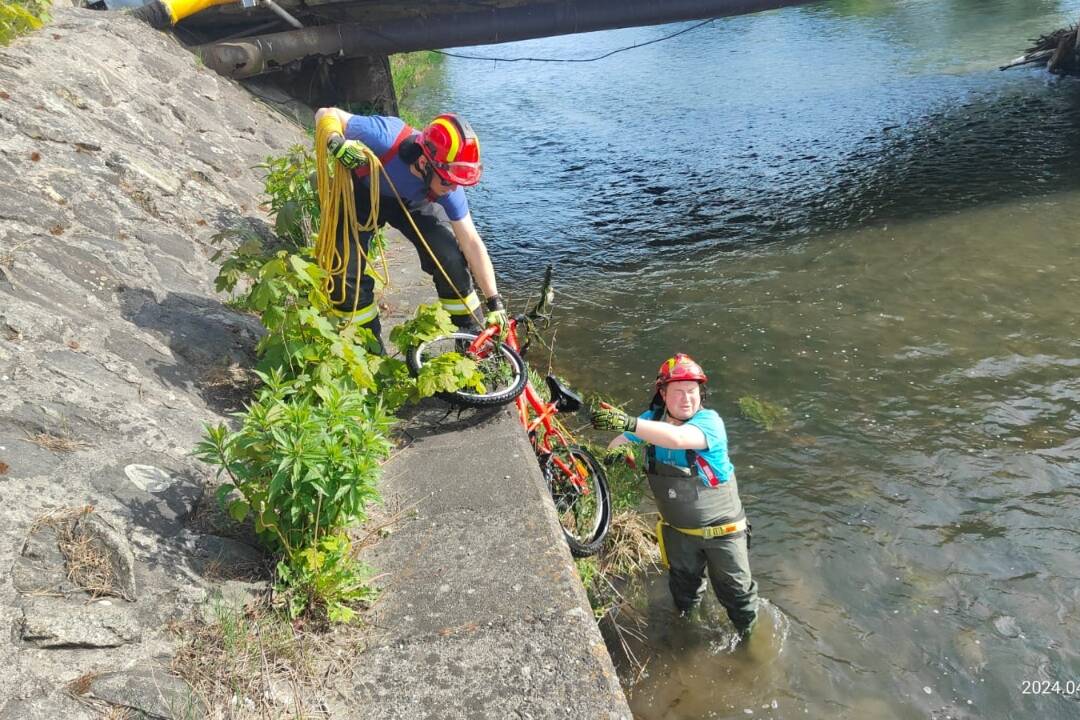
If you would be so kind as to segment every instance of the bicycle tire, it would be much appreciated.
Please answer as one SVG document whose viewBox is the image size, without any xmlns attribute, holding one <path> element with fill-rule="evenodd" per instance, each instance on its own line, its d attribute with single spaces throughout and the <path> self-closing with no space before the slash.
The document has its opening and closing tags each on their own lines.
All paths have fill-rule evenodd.
<svg viewBox="0 0 1080 720">
<path fill-rule="evenodd" d="M 521 356 L 508 345 L 504 343 L 496 346 L 497 355 L 477 360 L 482 363 L 491 360 L 490 371 L 509 372 L 509 379 L 492 390 L 480 393 L 463 390 L 437 393 L 437 396 L 451 403 L 473 407 L 489 407 L 504 404 L 514 400 L 522 393 L 528 381 L 528 374 L 525 363 Z M 412 373 L 419 374 L 424 365 L 433 355 L 425 353 L 434 352 L 435 356 L 448 352 L 461 352 L 460 347 L 471 345 L 478 337 L 476 333 L 456 332 L 434 338 L 410 349 L 406 354 L 406 363 Z"/>
<path fill-rule="evenodd" d="M 584 448 L 574 445 L 563 445 L 554 449 L 542 462 L 542 467 L 563 533 L 572 555 L 576 557 L 586 557 L 596 554 L 603 544 L 611 524 L 611 500 L 605 472 L 602 466 L 592 454 Z M 576 466 L 581 462 L 587 471 L 585 477 L 589 492 L 584 494 L 566 475 L 553 458 L 559 455 L 572 459 Z M 582 511 L 588 519 L 582 526 Z"/>
</svg>

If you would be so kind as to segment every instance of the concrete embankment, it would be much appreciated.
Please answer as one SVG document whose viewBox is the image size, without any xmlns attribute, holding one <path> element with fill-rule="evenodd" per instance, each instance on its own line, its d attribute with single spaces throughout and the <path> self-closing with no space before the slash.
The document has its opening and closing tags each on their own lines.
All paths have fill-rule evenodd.
<svg viewBox="0 0 1080 720">
<path fill-rule="evenodd" d="M 484 411 L 452 411 L 442 402 L 430 401 L 407 413 L 398 430 L 403 447 L 387 465 L 382 487 L 389 512 L 401 518 L 392 535 L 378 544 L 367 560 L 386 575 L 382 601 L 374 612 L 375 643 L 354 670 L 355 689 L 374 718 L 630 718 L 630 713 L 567 548 L 535 457 L 511 406 Z M 433 298 L 430 281 L 420 273 L 412 247 L 401 241 L 392 245 L 393 286 L 383 313 L 391 318 Z"/>
<path fill-rule="evenodd" d="M 259 209 L 262 158 L 308 140 L 301 130 L 204 68 L 172 39 L 129 18 L 57 6 L 53 24 L 0 50 L 0 624 L 9 630 L 0 646 L 0 720 L 99 717 L 111 705 L 137 709 L 152 718 L 196 715 L 198 703 L 168 668 L 175 642 L 168 623 L 187 617 L 217 591 L 242 600 L 264 587 L 256 578 L 221 581 L 221 568 L 255 564 L 259 555 L 229 528 L 218 525 L 202 488 L 210 472 L 189 457 L 205 422 L 218 422 L 242 400 L 220 380 L 232 363 L 250 364 L 259 328 L 253 319 L 228 310 L 213 291 L 212 235 L 242 224 L 266 234 L 268 217 Z M 411 509 L 369 559 L 385 575 L 366 653 L 352 659 L 354 671 L 327 705 L 333 717 L 630 717 L 545 497 L 543 485 L 521 432 L 503 410 L 489 418 L 457 417 L 433 404 L 414 411 L 404 428 L 413 439 L 388 466 L 384 494 Z M 114 595 L 92 602 L 67 576 L 52 528 L 89 506 L 95 518 L 81 526 L 106 548 L 118 579 Z M 424 278 L 406 279 L 395 270 L 395 290 L 385 301 L 403 310 L 432 294 Z M 395 265 L 416 267 L 412 256 Z"/>
</svg>

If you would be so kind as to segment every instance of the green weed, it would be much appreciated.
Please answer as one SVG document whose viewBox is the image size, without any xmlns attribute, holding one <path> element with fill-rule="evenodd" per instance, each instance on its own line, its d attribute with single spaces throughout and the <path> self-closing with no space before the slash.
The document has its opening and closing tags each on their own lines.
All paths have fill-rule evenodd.
<svg viewBox="0 0 1080 720">
<path fill-rule="evenodd" d="M 49 10 L 52 3 L 45 0 L 0 0 L 0 46 L 9 44 L 15 37 L 40 28 L 50 19 Z"/>
<path fill-rule="evenodd" d="M 319 231 L 320 212 L 317 186 L 311 181 L 316 171 L 315 158 L 310 149 L 301 145 L 294 145 L 282 156 L 269 156 L 259 167 L 266 171 L 264 190 L 269 202 L 270 212 L 275 216 L 275 231 L 278 237 L 290 244 L 290 249 L 294 251 L 309 246 L 311 238 Z"/>
<path fill-rule="evenodd" d="M 770 431 L 787 429 L 791 422 L 791 414 L 788 409 L 776 404 L 748 395 L 739 398 L 738 405 L 743 416 L 764 429 Z"/>
<path fill-rule="evenodd" d="M 371 573 L 367 567 L 357 561 L 353 555 L 351 542 L 344 532 L 321 537 L 316 546 L 304 549 L 300 554 L 299 563 L 278 565 L 279 579 L 287 590 L 281 594 L 290 617 L 299 617 L 309 608 L 315 606 L 325 607 L 330 622 L 349 623 L 356 618 L 355 605 L 371 601 L 377 593 L 365 583 Z"/>
<path fill-rule="evenodd" d="M 444 56 L 432 51 L 418 51 L 418 52 L 395 54 L 390 57 L 391 74 L 398 101 L 400 115 L 406 122 L 414 127 L 420 127 L 427 123 L 425 119 L 418 117 L 414 102 L 417 91 L 429 81 L 433 73 L 442 67 Z"/>
<path fill-rule="evenodd" d="M 280 554 L 277 588 L 290 617 L 319 609 L 333 622 L 355 619 L 353 607 L 371 595 L 364 585 L 365 569 L 354 560 L 344 529 L 365 520 L 367 506 L 378 500 L 376 485 L 391 445 L 386 435 L 394 412 L 403 405 L 434 394 L 482 384 L 475 362 L 455 353 L 430 364 L 414 379 L 403 360 L 379 354 L 381 346 L 369 329 L 350 324 L 342 326 L 331 317 L 324 272 L 315 262 L 309 240 L 318 222 L 309 180 L 310 156 L 295 148 L 286 157 L 267 159 L 267 195 L 287 247 L 270 250 L 255 232 L 240 230 L 220 235 L 216 241 L 226 246 L 213 256 L 221 264 L 216 286 L 220 292 L 239 292 L 232 306 L 258 315 L 266 331 L 256 348 L 259 356 L 257 374 L 263 384 L 245 411 L 235 414 L 240 429 L 210 425 L 194 452 L 197 457 L 215 466 L 223 483 L 217 496 L 234 521 L 253 519 L 255 530 L 270 549 Z M 455 330 L 448 313 L 438 304 L 420 306 L 413 319 L 393 329 L 391 339 L 403 349 Z"/>
</svg>

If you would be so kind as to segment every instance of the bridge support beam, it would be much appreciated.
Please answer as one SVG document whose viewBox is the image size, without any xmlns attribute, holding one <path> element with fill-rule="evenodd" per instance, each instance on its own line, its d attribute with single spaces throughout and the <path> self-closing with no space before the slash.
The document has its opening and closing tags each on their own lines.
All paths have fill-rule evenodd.
<svg viewBox="0 0 1080 720">
<path fill-rule="evenodd" d="M 554 0 L 474 11 L 432 13 L 422 18 L 406 18 L 369 26 L 357 23 L 319 26 L 228 42 L 213 43 L 201 46 L 198 51 L 205 64 L 225 76 L 241 78 L 274 71 L 310 55 L 349 57 L 386 55 L 417 50 L 508 42 L 526 39 L 625 27 L 661 24 L 684 20 L 738 15 L 807 3 L 811 0 L 579 0 Z"/>
</svg>

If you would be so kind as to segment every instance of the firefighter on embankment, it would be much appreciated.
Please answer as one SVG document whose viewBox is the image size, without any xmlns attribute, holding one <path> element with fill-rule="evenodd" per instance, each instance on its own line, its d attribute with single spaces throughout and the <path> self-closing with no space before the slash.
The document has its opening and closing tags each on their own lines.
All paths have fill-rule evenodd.
<svg viewBox="0 0 1080 720">
<path fill-rule="evenodd" d="M 370 169 L 364 165 L 364 146 L 368 147 L 384 166 L 379 181 L 378 226 L 388 224 L 402 232 L 418 250 L 421 268 L 433 278 L 439 300 L 459 328 L 474 327 L 480 322 L 508 327 L 507 317 L 486 246 L 474 225 L 463 187 L 477 185 L 482 173 L 479 141 L 469 124 L 454 114 L 441 114 L 419 132 L 397 117 L 356 115 L 330 107 L 317 110 L 316 125 L 328 115 L 340 121 L 340 128 L 331 133 L 329 145 L 338 162 L 355 173 L 354 190 L 357 218 L 366 218 L 371 211 Z M 372 231 L 360 233 L 361 253 L 347 253 L 342 245 L 347 234 L 338 232 L 339 254 L 349 259 L 342 275 L 334 276 L 330 295 L 336 312 L 355 324 L 370 329 L 378 339 L 381 328 L 374 292 L 375 278 L 364 271 Z M 481 303 L 473 287 L 473 276 L 484 295 L 487 313 L 481 312 Z M 403 210 L 390 182 L 406 205 Z"/>
<path fill-rule="evenodd" d="M 707 377 L 701 367 L 684 353 L 666 360 L 659 369 L 650 409 L 637 418 L 607 405 L 593 410 L 592 423 L 597 429 L 623 431 L 608 444 L 610 449 L 629 443 L 646 443 L 647 475 L 660 515 L 657 534 L 663 563 L 669 568 L 669 586 L 677 611 L 686 616 L 700 603 L 704 593 L 706 572 L 715 593 L 742 639 L 749 635 L 756 622 L 758 605 L 757 586 L 751 575 L 748 553 L 749 529 L 738 492 L 734 468 L 728 456 L 728 444 L 723 421 L 715 411 L 701 406 L 706 396 Z"/>
</svg>

